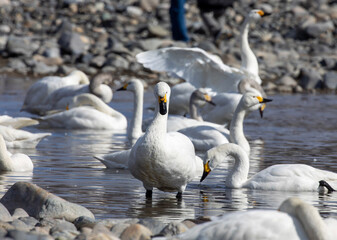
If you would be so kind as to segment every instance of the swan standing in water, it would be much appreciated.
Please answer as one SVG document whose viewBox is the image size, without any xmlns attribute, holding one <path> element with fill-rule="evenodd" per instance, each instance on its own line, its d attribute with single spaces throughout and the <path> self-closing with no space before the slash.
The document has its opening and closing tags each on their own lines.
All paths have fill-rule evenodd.
<svg viewBox="0 0 337 240">
<path fill-rule="evenodd" d="M 68 104 L 72 102 L 72 98 L 80 94 L 85 93 L 90 93 L 100 98 L 103 102 L 108 103 L 112 100 L 113 94 L 111 89 L 108 85 L 102 84 L 105 82 L 109 82 L 112 80 L 112 76 L 110 74 L 102 73 L 97 75 L 91 80 L 89 84 L 72 85 L 63 87 L 56 90 L 51 93 L 46 100 L 44 107 L 44 111 L 41 106 L 41 112 L 59 109 L 65 109 Z"/>
<path fill-rule="evenodd" d="M 40 114 L 41 107 L 43 108 L 48 97 L 53 92 L 59 88 L 71 85 L 89 84 L 89 80 L 87 76 L 83 72 L 76 70 L 71 73 L 65 77 L 51 76 L 45 77 L 34 83 L 28 90 L 25 97 L 23 105 L 20 111 L 25 111 L 36 114 Z"/>
<path fill-rule="evenodd" d="M 11 127 L 7 127 L 3 126 L 0 125 L 0 133 L 4 139 L 8 148 L 35 148 L 40 141 L 44 138 L 51 135 L 51 133 L 31 133 L 27 131 L 18 129 L 15 129 Z"/>
<path fill-rule="evenodd" d="M 18 129 L 29 126 L 36 125 L 39 123 L 37 120 L 31 118 L 25 117 L 12 117 L 7 115 L 3 115 L 1 116 L 0 117 L 0 125 L 13 128 Z"/>
<path fill-rule="evenodd" d="M 336 226 L 337 228 L 337 220 L 330 218 L 322 219 L 315 207 L 296 197 L 292 197 L 285 200 L 280 206 L 278 211 L 272 210 L 252 210 L 227 213 L 221 216 L 214 218 L 209 222 L 198 225 L 192 228 L 186 232 L 178 236 L 177 239 L 186 240 L 191 239 L 202 239 L 206 240 L 217 239 L 221 239 L 225 240 L 234 239 L 242 240 L 245 239 L 256 240 L 265 239 L 282 240 L 286 239 L 297 240 L 333 240 L 337 235 Z"/>
<path fill-rule="evenodd" d="M 0 133 L 0 171 L 19 171 L 17 172 L 24 171 L 32 171 L 33 169 L 33 164 L 31 159 L 27 155 L 20 153 L 12 154 L 9 152 L 7 150 L 5 141 L 2 135 Z"/>
<path fill-rule="evenodd" d="M 229 188 L 245 188 L 265 190 L 290 191 L 315 191 L 319 190 L 320 181 L 323 180 L 333 185 L 335 190 L 337 185 L 337 173 L 319 169 L 303 164 L 279 164 L 273 165 L 257 173 L 248 180 L 249 164 L 249 158 L 246 152 L 240 146 L 231 143 L 227 143 L 214 148 L 208 151 L 207 154 L 213 153 L 213 155 L 206 156 L 206 162 L 204 166 L 204 172 L 200 181 L 203 181 L 211 171 L 213 169 L 223 160 L 227 158 L 233 158 L 235 162 L 232 169 L 229 172 L 226 178 L 225 186 Z"/>
<path fill-rule="evenodd" d="M 190 138 L 196 150 L 201 151 L 206 151 L 221 144 L 230 142 L 235 143 L 239 145 L 245 150 L 248 155 L 250 154 L 250 147 L 249 143 L 245 137 L 243 130 L 243 122 L 246 115 L 250 112 L 258 109 L 262 112 L 260 105 L 272 101 L 269 99 L 263 98 L 251 92 L 247 92 L 242 96 L 240 101 L 235 111 L 230 127 L 230 132 L 226 129 L 222 128 L 218 128 L 211 126 L 204 125 L 194 126 L 179 130 L 183 134 Z"/>
<path fill-rule="evenodd" d="M 231 92 L 234 93 L 252 91 L 265 97 L 265 93 L 260 85 L 262 82 L 258 74 L 258 63 L 254 54 L 249 46 L 248 39 L 249 26 L 251 22 L 259 20 L 265 13 L 261 10 L 253 10 L 249 12 L 242 26 L 240 34 L 240 45 L 242 62 L 241 69 L 230 67 L 224 64 L 217 56 L 207 53 L 203 50 L 198 48 L 183 48 L 175 47 L 159 49 L 140 53 L 136 57 L 138 62 L 145 67 L 155 71 L 165 71 L 187 81 L 187 83 L 179 84 L 172 88 L 173 97 L 171 112 L 179 114 L 185 114 L 188 109 L 187 104 L 191 93 L 197 88 L 210 88 L 217 93 L 223 93 L 218 98 L 219 104 L 215 101 L 216 106 L 215 109 L 221 108 L 222 98 L 229 98 L 223 94 Z M 224 124 L 230 116 L 223 115 L 217 118 L 216 111 L 211 107 L 207 112 L 213 112 L 205 120 Z M 208 115 L 204 112 L 204 116 Z"/>
<path fill-rule="evenodd" d="M 99 98 L 92 94 L 88 93 L 84 93 L 74 97 L 69 105 L 69 110 L 66 110 L 49 115 L 45 116 L 39 118 L 41 127 L 59 128 L 72 129 L 99 129 L 122 130 L 126 129 L 127 125 L 127 121 L 124 115 L 113 109 L 105 103 Z"/>
</svg>

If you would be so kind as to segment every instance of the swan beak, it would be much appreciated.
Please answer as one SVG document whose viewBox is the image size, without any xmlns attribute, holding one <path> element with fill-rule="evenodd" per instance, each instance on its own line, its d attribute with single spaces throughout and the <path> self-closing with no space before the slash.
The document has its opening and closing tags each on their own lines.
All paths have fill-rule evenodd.
<svg viewBox="0 0 337 240">
<path fill-rule="evenodd" d="M 122 85 L 124 86 L 116 90 L 119 91 L 123 91 L 127 90 L 128 83 L 124 85 Z"/>
<path fill-rule="evenodd" d="M 260 115 L 262 119 L 263 117 L 263 112 L 266 106 L 267 101 L 268 102 L 270 102 L 273 100 L 271 99 L 264 98 L 260 96 L 255 97 L 258 99 L 260 103 L 263 103 L 259 110 L 260 111 Z"/>
<path fill-rule="evenodd" d="M 163 115 L 167 114 L 167 100 L 166 95 L 165 93 L 164 97 L 158 97 L 159 107 L 159 111 L 161 115 Z"/>
<path fill-rule="evenodd" d="M 261 16 L 261 17 L 265 15 L 264 11 L 260 10 L 256 12 Z"/>
<path fill-rule="evenodd" d="M 209 94 L 204 94 L 205 101 L 210 104 L 214 106 L 216 106 L 216 104 L 212 101 L 211 96 L 207 95 Z"/>
<path fill-rule="evenodd" d="M 209 162 L 208 160 L 206 164 L 204 164 L 204 171 L 202 177 L 201 176 L 200 182 L 202 182 L 208 175 L 211 171 L 210 167 L 209 166 Z"/>
</svg>

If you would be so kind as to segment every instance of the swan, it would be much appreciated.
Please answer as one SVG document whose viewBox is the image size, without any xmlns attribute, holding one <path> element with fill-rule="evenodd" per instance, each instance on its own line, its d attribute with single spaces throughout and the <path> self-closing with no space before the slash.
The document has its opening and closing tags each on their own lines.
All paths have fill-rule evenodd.
<svg viewBox="0 0 337 240">
<path fill-rule="evenodd" d="M 229 188 L 244 188 L 265 190 L 292 191 L 315 191 L 319 190 L 319 183 L 322 179 L 327 182 L 333 181 L 331 182 L 337 187 L 337 173 L 319 169 L 303 164 L 279 164 L 273 165 L 257 173 L 248 179 L 249 165 L 249 158 L 246 152 L 241 147 L 236 144 L 228 143 L 216 147 L 208 151 L 207 154 L 213 153 L 213 155 L 206 156 L 206 162 L 204 166 L 204 172 L 200 182 L 205 179 L 212 169 L 216 168 L 219 163 L 224 159 L 229 158 L 234 158 L 235 162 L 233 167 L 227 176 L 225 186 Z"/>
<path fill-rule="evenodd" d="M 67 105 L 71 102 L 73 97 L 80 94 L 85 93 L 91 93 L 100 98 L 103 102 L 108 103 L 112 100 L 113 94 L 111 88 L 107 85 L 103 84 L 103 82 L 108 82 L 112 80 L 112 75 L 104 73 L 100 73 L 91 80 L 89 84 L 71 85 L 59 88 L 51 93 L 46 100 L 44 106 L 44 111 L 48 111 L 58 109 L 65 109 Z M 41 111 L 42 113 L 42 106 Z"/>
<path fill-rule="evenodd" d="M 215 217 L 209 222 L 197 225 L 177 237 L 177 239 L 185 240 L 190 239 L 221 239 L 225 240 L 234 239 L 249 239 L 253 240 L 266 239 L 272 239 L 279 240 L 283 239 L 300 240 L 333 240 L 336 235 L 337 220 L 330 218 L 322 219 L 317 209 L 313 206 L 296 197 L 291 197 L 283 201 L 278 210 L 252 210 L 227 213 L 221 216 Z"/>
<path fill-rule="evenodd" d="M 222 127 L 217 127 L 209 125 L 202 125 L 194 126 L 181 129 L 178 131 L 189 137 L 197 151 L 206 151 L 212 148 L 222 144 L 230 142 L 235 143 L 239 145 L 245 150 L 248 155 L 250 154 L 250 147 L 249 143 L 245 137 L 243 130 L 243 122 L 246 115 L 250 112 L 255 110 L 260 109 L 260 105 L 271 101 L 273 100 L 265 98 L 258 96 L 252 92 L 248 92 L 241 96 L 241 99 L 236 108 L 230 127 L 229 131 Z"/>
<path fill-rule="evenodd" d="M 20 153 L 12 154 L 9 152 L 7 150 L 6 144 L 4 139 L 2 135 L 0 133 L 0 171 L 32 171 L 33 169 L 33 164 L 31 159 L 27 155 Z"/>
<path fill-rule="evenodd" d="M 266 96 L 261 86 L 262 81 L 259 76 L 258 63 L 256 58 L 248 43 L 248 38 L 249 26 L 251 22 L 259 20 L 265 13 L 261 10 L 251 10 L 247 16 L 241 28 L 240 37 L 240 46 L 242 63 L 240 69 L 234 68 L 224 64 L 219 57 L 208 53 L 199 48 L 187 48 L 173 47 L 143 52 L 136 55 L 136 60 L 145 67 L 155 71 L 165 71 L 188 82 L 176 85 L 172 89 L 172 104 L 171 113 L 184 114 L 188 111 L 186 103 L 187 103 L 190 95 L 196 88 L 210 88 L 216 93 L 243 93 L 247 91 L 252 91 L 264 97 Z M 221 124 L 225 123 L 223 114 L 220 119 L 211 120 Z M 215 101 L 217 107 L 221 106 Z M 206 119 L 208 122 L 212 119 Z"/>
<path fill-rule="evenodd" d="M 51 135 L 51 133 L 31 133 L 27 131 L 18 129 L 15 129 L 11 127 L 1 126 L 0 124 L 0 133 L 3 137 L 5 139 L 6 145 L 9 148 L 35 148 L 36 146 L 43 138 Z"/>
<path fill-rule="evenodd" d="M 78 70 L 75 70 L 68 75 L 64 77 L 52 76 L 45 77 L 34 83 L 27 91 L 21 111 L 25 111 L 36 114 L 40 113 L 41 107 L 43 108 L 46 101 L 49 95 L 54 91 L 62 87 L 68 86 L 70 85 L 89 84 L 89 80 L 87 76 L 82 72 Z"/>
<path fill-rule="evenodd" d="M 25 117 L 12 117 L 7 115 L 4 115 L 0 116 L 0 125 L 17 129 L 29 126 L 36 125 L 39 123 L 37 120 L 31 118 Z"/>
<path fill-rule="evenodd" d="M 66 110 L 38 118 L 40 122 L 39 126 L 42 127 L 56 128 L 77 129 L 99 129 L 122 130 L 126 129 L 127 125 L 127 121 L 124 115 L 113 109 L 105 103 L 99 98 L 92 94 L 88 93 L 84 93 L 74 97 L 69 105 L 69 110 Z"/>
</svg>

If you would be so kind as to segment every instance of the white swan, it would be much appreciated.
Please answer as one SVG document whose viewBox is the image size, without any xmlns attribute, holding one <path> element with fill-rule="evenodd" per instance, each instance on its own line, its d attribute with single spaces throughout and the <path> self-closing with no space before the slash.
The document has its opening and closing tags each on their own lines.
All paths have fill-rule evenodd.
<svg viewBox="0 0 337 240">
<path fill-rule="evenodd" d="M 45 77 L 34 83 L 27 91 L 21 111 L 26 111 L 31 113 L 35 113 L 39 114 L 42 106 L 42 109 L 49 95 L 54 91 L 62 87 L 68 86 L 70 85 L 89 84 L 89 80 L 87 76 L 82 72 L 77 70 L 72 72 L 72 73 L 65 77 L 51 76 Z"/>
<path fill-rule="evenodd" d="M 6 145 L 9 148 L 35 148 L 36 146 L 43 138 L 51 135 L 51 133 L 31 133 L 27 131 L 18 129 L 15 129 L 11 127 L 1 126 L 0 124 L 0 133 L 3 137 L 5 139 Z"/>
<path fill-rule="evenodd" d="M 5 141 L 2 135 L 0 133 L 0 171 L 29 171 L 33 170 L 33 164 L 31 159 L 27 155 L 20 153 L 12 154 L 9 152 L 7 150 Z"/>
<path fill-rule="evenodd" d="M 322 219 L 315 207 L 298 198 L 293 197 L 285 200 L 280 206 L 278 211 L 274 210 L 257 210 L 239 211 L 225 214 L 219 217 L 215 217 L 209 222 L 197 225 L 177 237 L 177 239 L 185 240 L 190 239 L 224 239 L 222 240 L 236 239 L 240 240 L 247 239 L 253 240 L 268 239 L 281 240 L 285 239 L 298 240 L 331 240 L 336 238 L 336 234 L 337 220 L 330 218 L 326 219 Z"/>
<path fill-rule="evenodd" d="M 279 164 L 271 166 L 257 173 L 248 179 L 249 165 L 249 158 L 245 151 L 239 146 L 235 144 L 230 143 L 226 144 L 223 144 L 208 151 L 207 154 L 214 153 L 206 157 L 207 161 L 204 166 L 204 172 L 200 181 L 204 180 L 212 169 L 214 169 L 223 159 L 230 158 L 234 158 L 235 163 L 226 178 L 225 186 L 229 188 L 245 188 L 265 190 L 292 191 L 315 191 L 319 190 L 320 181 L 323 180 L 333 185 L 336 190 L 337 183 L 337 173 L 319 169 L 303 164 Z"/>
<path fill-rule="evenodd" d="M 113 109 L 105 103 L 99 98 L 92 94 L 88 93 L 84 93 L 74 97 L 69 105 L 69 110 L 66 110 L 45 116 L 39 118 L 41 127 L 59 128 L 74 129 L 99 129 L 122 130 L 126 129 L 127 125 L 127 121 L 124 115 Z"/>
<path fill-rule="evenodd" d="M 201 151 L 206 151 L 212 148 L 222 144 L 230 142 L 235 143 L 239 145 L 245 150 L 248 155 L 250 154 L 250 147 L 249 143 L 245 137 L 243 130 L 243 122 L 246 115 L 250 112 L 259 109 L 261 104 L 272 101 L 269 99 L 263 98 L 251 92 L 247 92 L 242 96 L 240 101 L 235 111 L 230 127 L 229 131 L 222 127 L 217 127 L 209 125 L 204 125 L 194 126 L 179 130 L 183 134 L 190 138 L 196 150 Z"/>
<path fill-rule="evenodd" d="M 159 49 L 140 53 L 136 56 L 137 60 L 145 67 L 155 71 L 165 71 L 171 74 L 187 81 L 189 83 L 178 84 L 172 88 L 172 105 L 171 112 L 177 114 L 185 114 L 188 109 L 186 104 L 191 93 L 197 88 L 211 88 L 214 92 L 219 93 L 238 92 L 243 93 L 247 91 L 253 91 L 261 94 L 264 98 L 265 94 L 260 85 L 262 82 L 258 74 L 258 63 L 254 54 L 249 46 L 248 39 L 249 26 L 252 21 L 256 21 L 262 17 L 265 13 L 261 10 L 251 10 L 247 16 L 241 28 L 240 42 L 241 56 L 242 60 L 241 69 L 230 67 L 224 64 L 219 57 L 207 53 L 203 50 L 198 48 L 183 48 L 175 47 Z M 225 123 L 223 119 L 215 119 L 217 123 Z M 212 120 L 204 118 L 209 121 Z"/>
<path fill-rule="evenodd" d="M 100 98 L 103 102 L 108 103 L 112 100 L 113 95 L 112 90 L 108 85 L 103 84 L 103 82 L 108 82 L 112 80 L 112 76 L 110 74 L 102 73 L 97 75 L 91 80 L 89 84 L 72 85 L 68 86 L 62 87 L 52 92 L 47 98 L 43 107 L 41 105 L 41 114 L 44 111 L 48 111 L 58 109 L 65 109 L 68 104 L 72 102 L 72 98 L 79 94 L 86 93 L 91 93 Z"/>
<path fill-rule="evenodd" d="M 29 126 L 36 125 L 39 123 L 37 120 L 31 118 L 25 117 L 12 117 L 7 115 L 4 115 L 0 116 L 0 125 L 17 129 Z"/>
</svg>

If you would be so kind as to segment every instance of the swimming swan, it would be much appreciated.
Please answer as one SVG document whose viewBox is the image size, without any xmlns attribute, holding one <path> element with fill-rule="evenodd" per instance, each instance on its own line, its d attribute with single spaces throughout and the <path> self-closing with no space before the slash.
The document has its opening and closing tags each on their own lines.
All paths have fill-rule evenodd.
<svg viewBox="0 0 337 240">
<path fill-rule="evenodd" d="M 127 121 L 124 115 L 113 109 L 105 103 L 99 98 L 92 94 L 88 93 L 84 93 L 74 97 L 69 105 L 69 110 L 66 110 L 45 116 L 39 118 L 41 127 L 59 128 L 72 129 L 99 129 L 122 130 L 126 129 L 127 125 Z"/>
<path fill-rule="evenodd" d="M 322 219 L 317 209 L 313 206 L 296 197 L 292 197 L 283 201 L 278 210 L 252 210 L 227 213 L 221 216 L 215 217 L 209 222 L 197 225 L 177 237 L 177 239 L 185 240 L 190 239 L 221 239 L 225 240 L 234 239 L 248 239 L 253 240 L 268 239 L 281 240 L 285 239 L 298 240 L 333 240 L 336 236 L 337 220 L 330 218 Z"/>
<path fill-rule="evenodd" d="M 11 127 L 1 126 L 0 124 L 0 133 L 3 137 L 5 141 L 8 148 L 35 148 L 40 141 L 44 138 L 51 135 L 51 133 L 31 133 L 27 131 L 18 129 L 15 129 Z"/>
<path fill-rule="evenodd" d="M 39 123 L 37 120 L 31 118 L 25 117 L 12 117 L 7 115 L 3 115 L 1 116 L 0 117 L 0 125 L 13 128 L 18 129 L 29 126 L 36 125 Z"/>
<path fill-rule="evenodd" d="M 5 141 L 2 135 L 0 133 L 0 171 L 32 171 L 33 169 L 33 164 L 31 159 L 27 155 L 20 153 L 12 154 L 9 152 L 7 150 Z"/>
<path fill-rule="evenodd" d="M 43 107 L 41 105 L 41 114 L 44 111 L 48 111 L 58 109 L 65 109 L 68 104 L 72 102 L 72 98 L 79 94 L 86 93 L 90 93 L 100 98 L 103 102 L 108 103 L 112 100 L 113 95 L 112 90 L 108 85 L 102 83 L 104 82 L 108 82 L 112 80 L 112 76 L 110 74 L 102 73 L 97 75 L 91 80 L 89 84 L 72 85 L 68 86 L 62 87 L 52 92 L 47 98 Z"/>
<path fill-rule="evenodd" d="M 249 143 L 245 137 L 243 130 L 243 122 L 246 115 L 250 112 L 259 109 L 262 111 L 260 105 L 272 101 L 269 99 L 263 98 L 251 92 L 247 92 L 242 96 L 240 101 L 236 109 L 230 126 L 230 130 L 223 128 L 200 124 L 199 126 L 194 126 L 179 130 L 183 134 L 190 138 L 196 150 L 201 151 L 206 151 L 212 148 L 222 144 L 230 142 L 235 143 L 241 146 L 246 152 L 249 156 L 250 151 L 250 147 Z"/>
<path fill-rule="evenodd" d="M 185 115 L 186 111 L 178 109 L 181 107 L 186 109 L 187 103 L 191 94 L 195 88 L 210 88 L 217 93 L 227 93 L 231 92 L 236 93 L 238 92 L 243 93 L 247 91 L 253 91 L 260 94 L 265 98 L 265 94 L 261 86 L 262 81 L 259 76 L 258 62 L 248 43 L 248 35 L 250 23 L 258 20 L 266 14 L 261 10 L 251 10 L 247 16 L 242 26 L 240 34 L 240 41 L 241 57 L 242 61 L 240 69 L 234 68 L 224 64 L 219 57 L 208 53 L 199 48 L 182 48 L 176 47 L 166 48 L 139 53 L 136 57 L 138 62 L 145 67 L 155 71 L 165 71 L 188 82 L 174 86 L 172 90 L 172 113 L 181 113 Z M 213 121 L 221 124 L 221 118 L 216 121 L 207 119 L 209 121 Z"/>
<path fill-rule="evenodd" d="M 328 182 L 332 181 L 336 186 L 337 182 L 337 174 L 333 172 L 322 170 L 303 164 L 279 164 L 273 165 L 257 173 L 248 179 L 249 165 L 249 159 L 247 154 L 240 146 L 231 143 L 227 143 L 214 148 L 208 151 L 207 154 L 214 153 L 206 157 L 207 160 L 204 166 L 204 172 L 200 182 L 205 179 L 212 169 L 216 168 L 219 163 L 224 159 L 228 158 L 232 158 L 235 160 L 233 168 L 231 169 L 226 178 L 225 186 L 229 188 L 245 188 L 265 190 L 292 191 L 315 191 L 319 190 L 319 181 L 324 180 Z"/>
<path fill-rule="evenodd" d="M 89 80 L 87 76 L 83 72 L 76 70 L 71 73 L 67 76 L 64 77 L 52 76 L 45 77 L 34 83 L 27 91 L 21 111 L 25 111 L 36 114 L 40 114 L 41 106 L 43 109 L 49 95 L 56 90 L 62 87 L 68 86 L 70 85 L 89 84 Z"/>
</svg>

